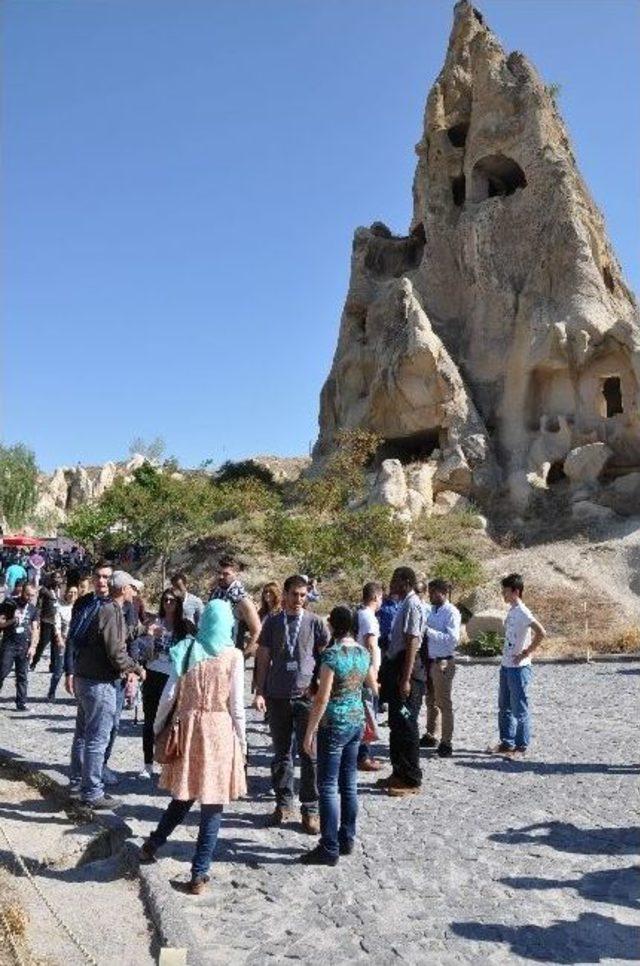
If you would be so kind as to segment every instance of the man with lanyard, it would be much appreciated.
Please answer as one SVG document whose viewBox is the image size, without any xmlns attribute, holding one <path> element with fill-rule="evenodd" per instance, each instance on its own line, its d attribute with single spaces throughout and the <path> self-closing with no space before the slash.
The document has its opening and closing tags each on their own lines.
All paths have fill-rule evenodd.
<svg viewBox="0 0 640 966">
<path fill-rule="evenodd" d="M 231 604 L 235 621 L 235 627 L 234 631 L 236 646 L 242 650 L 247 658 L 256 654 L 261 627 L 261 622 L 254 604 L 243 585 L 238 578 L 238 564 L 231 556 L 222 556 L 218 562 L 217 575 L 217 583 L 210 596 L 210 600 L 217 599 L 225 600 Z M 245 643 L 245 632 L 249 635 Z"/>
<path fill-rule="evenodd" d="M 294 782 L 294 755 L 296 748 L 300 757 L 300 797 L 302 825 L 305 833 L 319 835 L 316 760 L 304 752 L 303 745 L 311 704 L 310 689 L 318 656 L 330 641 L 327 629 L 321 618 L 305 609 L 307 584 L 301 575 L 293 575 L 284 582 L 283 610 L 266 617 L 261 630 L 256 661 L 256 693 L 253 706 L 260 712 L 267 710 L 274 753 L 271 769 L 276 806 L 269 824 L 281 825 L 293 818 Z"/>
<path fill-rule="evenodd" d="M 423 656 L 427 666 L 427 729 L 420 743 L 424 747 L 437 748 L 439 757 L 449 757 L 453 754 L 452 743 L 454 718 L 451 694 L 455 668 L 454 652 L 459 643 L 461 623 L 461 613 L 450 601 L 451 586 L 447 580 L 433 579 L 427 584 L 431 607 L 428 613 L 424 642 L 426 652 Z M 440 730 L 440 741 L 436 734 Z"/>
<path fill-rule="evenodd" d="M 425 624 L 423 604 L 415 591 L 416 575 L 411 568 L 402 566 L 394 571 L 391 582 L 391 594 L 398 597 L 400 604 L 393 622 L 387 654 L 381 668 L 382 697 L 388 704 L 388 715 L 390 734 L 389 746 L 392 775 L 377 782 L 394 798 L 419 793 L 422 780 L 418 720 L 425 688 L 423 667 L 419 652 Z"/>
<path fill-rule="evenodd" d="M 37 625 L 35 605 L 29 600 L 26 581 L 18 581 L 15 586 L 15 594 L 13 598 L 8 598 L 0 604 L 0 630 L 2 634 L 2 652 L 0 666 L 0 688 L 13 667 L 15 671 L 16 689 L 16 711 L 27 711 L 26 701 L 27 697 L 29 661 L 28 655 L 33 631 Z"/>
</svg>

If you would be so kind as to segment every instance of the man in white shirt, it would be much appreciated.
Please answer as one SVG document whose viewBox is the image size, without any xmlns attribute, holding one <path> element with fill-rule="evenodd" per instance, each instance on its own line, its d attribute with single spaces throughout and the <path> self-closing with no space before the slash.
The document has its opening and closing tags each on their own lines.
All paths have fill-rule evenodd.
<svg viewBox="0 0 640 966">
<path fill-rule="evenodd" d="M 427 730 L 421 741 L 422 746 L 437 748 L 439 757 L 449 757 L 453 754 L 452 743 L 454 718 L 451 694 L 455 668 L 454 652 L 459 643 L 461 623 L 460 611 L 449 601 L 451 586 L 447 580 L 433 578 L 427 586 L 431 606 L 427 616 L 425 636 L 427 648 Z"/>
<path fill-rule="evenodd" d="M 531 654 L 538 649 L 546 635 L 546 631 L 522 601 L 524 583 L 521 574 L 512 573 L 501 580 L 503 597 L 509 608 L 505 621 L 505 638 L 499 686 L 499 723 L 500 743 L 495 750 L 499 754 L 510 756 L 525 754 L 531 739 L 531 723 L 528 696 L 528 689 L 532 676 Z"/>
<path fill-rule="evenodd" d="M 380 663 L 380 652 L 379 643 L 380 629 L 376 614 L 382 604 L 383 594 L 383 588 L 381 584 L 376 582 L 368 582 L 363 586 L 362 605 L 357 611 L 358 629 L 357 639 L 359 644 L 369 652 L 371 657 L 371 666 L 377 679 Z M 363 741 L 359 747 L 357 765 L 358 770 L 371 772 L 379 771 L 382 766 L 371 754 L 371 750 L 369 744 Z M 364 699 L 373 704 L 375 711 L 376 703 L 374 696 L 365 689 Z"/>
</svg>

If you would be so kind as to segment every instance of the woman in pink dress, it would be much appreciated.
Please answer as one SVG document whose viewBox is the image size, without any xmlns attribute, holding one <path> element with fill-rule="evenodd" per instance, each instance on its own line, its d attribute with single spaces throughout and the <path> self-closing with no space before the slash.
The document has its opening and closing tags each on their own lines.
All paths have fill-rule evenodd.
<svg viewBox="0 0 640 966">
<path fill-rule="evenodd" d="M 153 730 L 157 736 L 167 721 L 171 712 L 180 719 L 180 739 L 182 754 L 163 765 L 158 786 L 171 792 L 172 798 L 157 827 L 142 846 L 142 861 L 153 861 L 157 851 L 186 816 L 196 799 L 200 802 L 200 826 L 192 867 L 190 891 L 197 896 L 203 892 L 209 879 L 208 873 L 216 846 L 223 806 L 246 793 L 244 765 L 246 749 L 244 695 L 244 659 L 241 651 L 234 647 L 233 636 L 234 619 L 231 607 L 226 601 L 212 600 L 204 609 L 196 637 L 189 637 L 173 646 L 170 651 L 172 671 L 163 691 Z"/>
</svg>

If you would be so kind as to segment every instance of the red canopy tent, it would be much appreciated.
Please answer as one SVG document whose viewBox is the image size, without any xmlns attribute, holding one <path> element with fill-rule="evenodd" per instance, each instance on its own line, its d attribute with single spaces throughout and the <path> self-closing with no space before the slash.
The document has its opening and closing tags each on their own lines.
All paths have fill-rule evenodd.
<svg viewBox="0 0 640 966">
<path fill-rule="evenodd" d="M 9 536 L 3 536 L 2 541 L 3 545 L 9 547 L 32 547 L 41 545 L 41 541 L 40 539 L 23 534 L 17 534 Z"/>
</svg>

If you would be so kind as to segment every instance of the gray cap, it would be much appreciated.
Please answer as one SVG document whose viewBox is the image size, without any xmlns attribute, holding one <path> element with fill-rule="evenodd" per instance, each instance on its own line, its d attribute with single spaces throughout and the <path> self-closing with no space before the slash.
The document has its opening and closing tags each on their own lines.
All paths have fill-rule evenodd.
<svg viewBox="0 0 640 966">
<path fill-rule="evenodd" d="M 110 579 L 110 583 L 113 589 L 119 590 L 129 586 L 133 586 L 139 589 L 141 585 L 141 582 L 132 577 L 129 573 L 122 570 L 114 570 Z"/>
</svg>

